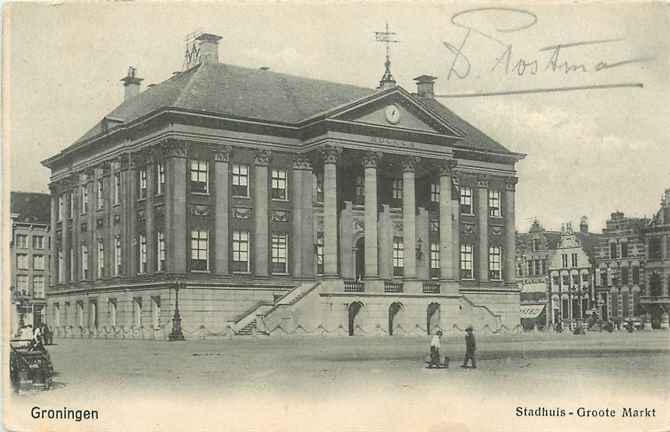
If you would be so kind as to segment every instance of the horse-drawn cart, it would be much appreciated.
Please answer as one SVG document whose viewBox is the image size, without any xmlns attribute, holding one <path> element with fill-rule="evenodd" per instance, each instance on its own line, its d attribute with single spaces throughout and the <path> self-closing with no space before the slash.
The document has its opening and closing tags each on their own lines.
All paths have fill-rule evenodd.
<svg viewBox="0 0 670 432">
<path fill-rule="evenodd" d="M 17 392 L 21 392 L 33 390 L 47 390 L 51 387 L 54 374 L 54 369 L 49 354 L 40 344 L 36 345 L 28 340 L 14 339 L 10 341 L 11 352 L 10 355 L 10 375 L 12 384 Z"/>
</svg>

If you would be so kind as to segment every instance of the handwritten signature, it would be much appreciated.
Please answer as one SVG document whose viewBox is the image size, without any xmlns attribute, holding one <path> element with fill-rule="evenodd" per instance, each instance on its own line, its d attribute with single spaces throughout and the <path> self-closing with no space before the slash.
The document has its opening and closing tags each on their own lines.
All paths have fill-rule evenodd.
<svg viewBox="0 0 670 432">
<path fill-rule="evenodd" d="M 491 7 L 470 9 L 458 13 L 452 16 L 451 21 L 454 25 L 465 30 L 465 34 L 458 46 L 444 41 L 444 45 L 453 56 L 449 69 L 447 80 L 454 76 L 460 79 L 465 79 L 471 74 L 472 64 L 465 52 L 466 45 L 473 34 L 477 34 L 497 44 L 500 48 L 496 57 L 492 60 L 489 71 L 518 76 L 536 75 L 540 73 L 552 73 L 556 72 L 565 74 L 598 72 L 637 63 L 651 62 L 655 57 L 636 57 L 613 62 L 602 60 L 587 62 L 571 62 L 568 57 L 576 47 L 609 44 L 624 41 L 620 38 L 580 41 L 568 43 L 561 43 L 544 47 L 537 50 L 541 54 L 534 58 L 515 57 L 513 45 L 499 39 L 496 34 L 521 32 L 536 25 L 538 21 L 538 17 L 530 11 L 514 8 Z M 499 22 L 494 21 L 494 31 L 481 29 L 474 22 L 475 18 L 493 14 L 493 18 L 501 18 Z"/>
</svg>

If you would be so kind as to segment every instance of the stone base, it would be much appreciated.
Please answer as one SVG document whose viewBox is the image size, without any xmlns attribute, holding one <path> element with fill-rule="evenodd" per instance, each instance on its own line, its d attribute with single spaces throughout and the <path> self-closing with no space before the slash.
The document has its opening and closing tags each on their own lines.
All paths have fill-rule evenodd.
<svg viewBox="0 0 670 432">
<path fill-rule="evenodd" d="M 374 278 L 376 279 L 369 278 L 371 279 L 363 279 L 365 292 L 370 293 L 384 293 L 384 281 L 381 279 Z"/>
<path fill-rule="evenodd" d="M 440 292 L 442 295 L 457 296 L 459 295 L 459 284 L 457 281 L 441 280 L 440 283 Z"/>
</svg>

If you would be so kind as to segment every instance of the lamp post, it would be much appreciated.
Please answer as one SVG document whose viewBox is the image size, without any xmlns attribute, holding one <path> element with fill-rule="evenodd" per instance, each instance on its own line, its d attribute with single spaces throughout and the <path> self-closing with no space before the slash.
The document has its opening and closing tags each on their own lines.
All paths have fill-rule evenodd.
<svg viewBox="0 0 670 432">
<path fill-rule="evenodd" d="M 181 324 L 181 318 L 179 310 L 179 287 L 183 282 L 179 279 L 175 279 L 175 309 L 172 321 L 173 323 L 171 332 L 168 338 L 169 341 L 184 341 L 185 339 L 182 331 Z"/>
</svg>

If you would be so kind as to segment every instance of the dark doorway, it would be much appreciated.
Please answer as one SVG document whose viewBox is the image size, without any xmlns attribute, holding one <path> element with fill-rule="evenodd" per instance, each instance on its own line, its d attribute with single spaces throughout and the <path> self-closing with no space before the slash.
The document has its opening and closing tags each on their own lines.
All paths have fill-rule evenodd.
<svg viewBox="0 0 670 432">
<path fill-rule="evenodd" d="M 440 319 L 440 307 L 439 303 L 430 303 L 427 309 L 427 332 L 429 336 L 435 333 L 439 327 Z"/>
<path fill-rule="evenodd" d="M 355 332 L 355 329 L 357 325 L 357 319 L 360 313 L 363 308 L 363 304 L 359 302 L 354 302 L 349 305 L 348 310 L 348 332 L 349 336 L 354 336 Z"/>
<path fill-rule="evenodd" d="M 394 330 L 398 325 L 404 308 L 402 304 L 398 302 L 395 302 L 390 305 L 389 309 L 389 313 L 388 320 L 389 320 L 388 327 L 388 331 L 389 335 L 394 335 Z"/>
<path fill-rule="evenodd" d="M 363 236 L 356 242 L 355 249 L 355 274 L 356 280 L 362 280 L 365 274 L 365 240 Z"/>
</svg>

